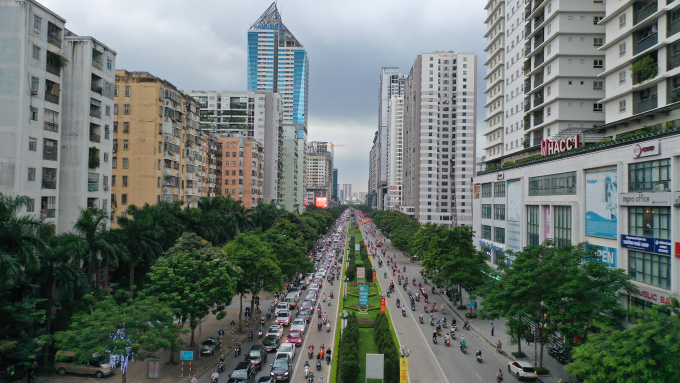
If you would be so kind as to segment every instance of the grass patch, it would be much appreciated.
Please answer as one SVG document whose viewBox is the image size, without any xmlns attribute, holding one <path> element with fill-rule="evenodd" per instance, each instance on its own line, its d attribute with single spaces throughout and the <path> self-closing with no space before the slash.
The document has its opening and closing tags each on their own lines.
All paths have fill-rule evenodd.
<svg viewBox="0 0 680 383">
<path fill-rule="evenodd" d="M 364 382 L 366 373 L 366 353 L 378 353 L 378 348 L 374 340 L 373 332 L 373 328 L 359 328 L 359 334 L 360 338 L 359 343 L 359 362 L 361 369 L 359 377 L 358 382 Z"/>
</svg>

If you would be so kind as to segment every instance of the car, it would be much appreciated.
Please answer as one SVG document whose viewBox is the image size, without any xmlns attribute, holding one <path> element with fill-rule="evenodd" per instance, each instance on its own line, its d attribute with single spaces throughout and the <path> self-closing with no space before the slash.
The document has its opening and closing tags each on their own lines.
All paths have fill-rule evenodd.
<svg viewBox="0 0 680 383">
<path fill-rule="evenodd" d="M 537 374 L 535 369 L 532 364 L 524 361 L 512 361 L 508 363 L 508 370 L 511 374 L 515 375 L 518 380 L 529 379 L 537 380 Z"/>
<path fill-rule="evenodd" d="M 292 286 L 288 291 L 288 293 L 295 293 L 299 296 L 301 291 L 300 287 L 296 286 Z"/>
<path fill-rule="evenodd" d="M 290 327 L 290 331 L 300 331 L 304 333 L 306 328 L 307 320 L 303 318 L 300 318 L 298 314 L 298 316 L 296 319 L 294 319 Z"/>
<path fill-rule="evenodd" d="M 299 312 L 298 312 L 296 320 L 297 319 L 301 319 L 305 320 L 306 323 L 309 323 L 311 319 L 311 313 L 307 311 L 301 311 Z"/>
<path fill-rule="evenodd" d="M 56 353 L 54 365 L 56 372 L 61 376 L 71 373 L 93 375 L 98 378 L 110 375 L 114 373 L 114 369 L 109 362 L 110 357 L 97 353 L 93 354 L 89 361 L 85 361 L 81 363 L 76 363 L 75 352 L 71 351 L 65 351 L 61 350 Z M 6 366 L 13 370 L 13 376 L 18 379 L 22 378 L 26 372 L 24 365 L 18 363 Z"/>
<path fill-rule="evenodd" d="M 309 291 L 316 290 L 318 291 L 320 289 L 320 285 L 318 283 L 314 283 L 309 286 Z"/>
<path fill-rule="evenodd" d="M 300 346 L 302 344 L 303 338 L 303 333 L 300 331 L 290 331 L 287 337 L 287 343 L 292 343 L 296 345 L 296 346 Z"/>
<path fill-rule="evenodd" d="M 220 342 L 218 337 L 207 337 L 200 345 L 200 353 L 203 354 L 208 354 L 213 355 L 215 354 Z"/>
<path fill-rule="evenodd" d="M 283 327 L 275 324 L 276 325 L 272 325 L 269 327 L 265 336 L 274 335 L 279 339 L 283 336 Z"/>
<path fill-rule="evenodd" d="M 279 381 L 290 381 L 292 376 L 293 370 L 292 360 L 288 357 L 284 358 L 280 358 L 275 360 L 270 371 L 270 375 L 274 380 Z"/>
<path fill-rule="evenodd" d="M 277 350 L 279 346 L 280 338 L 275 335 L 267 335 L 263 341 L 263 344 L 265 351 L 270 352 L 275 351 Z"/>
<path fill-rule="evenodd" d="M 288 305 L 286 302 L 282 302 L 278 304 L 275 309 L 274 314 L 277 315 L 280 310 L 287 310 L 289 306 Z"/>
<path fill-rule="evenodd" d="M 275 320 L 277 324 L 285 326 L 288 326 L 290 323 L 291 315 L 289 311 L 287 310 L 281 310 L 277 315 Z"/>
<path fill-rule="evenodd" d="M 269 375 L 268 376 L 264 376 L 259 378 L 257 382 L 258 383 L 272 383 L 274 382 L 273 378 Z"/>
<path fill-rule="evenodd" d="M 309 300 L 305 300 L 300 307 L 299 311 L 308 311 L 312 312 L 314 309 L 314 304 L 313 302 Z"/>
<path fill-rule="evenodd" d="M 256 369 L 250 361 L 242 361 L 237 364 L 233 371 L 229 376 L 228 383 L 253 383 L 256 375 Z"/>
<path fill-rule="evenodd" d="M 278 359 L 280 355 L 284 354 L 290 357 L 291 361 L 294 357 L 296 352 L 296 348 L 295 344 L 291 343 L 283 343 L 285 344 L 281 344 L 277 351 L 277 353 L 275 359 Z"/>
<path fill-rule="evenodd" d="M 263 345 L 253 345 L 245 356 L 246 360 L 251 362 L 258 370 L 262 370 L 263 365 L 267 362 L 267 353 Z"/>
<path fill-rule="evenodd" d="M 319 289 L 317 288 L 310 288 L 308 291 L 308 295 L 310 294 L 314 294 L 317 298 L 319 295 Z"/>
<path fill-rule="evenodd" d="M 323 279 L 319 278 L 315 278 L 314 280 L 314 284 L 316 284 L 321 288 L 323 284 Z"/>
</svg>

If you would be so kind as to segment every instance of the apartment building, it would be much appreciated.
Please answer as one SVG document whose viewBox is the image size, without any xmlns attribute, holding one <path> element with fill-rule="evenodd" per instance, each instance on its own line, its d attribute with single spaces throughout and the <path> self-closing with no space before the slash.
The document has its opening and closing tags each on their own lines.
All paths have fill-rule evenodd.
<svg viewBox="0 0 680 383">
<path fill-rule="evenodd" d="M 210 91 L 192 90 L 185 92 L 196 99 L 201 107 L 201 126 L 203 131 L 221 136 L 248 137 L 256 139 L 265 149 L 265 169 L 264 202 L 280 204 L 281 195 L 279 188 L 283 175 L 283 102 L 280 94 L 269 91 Z"/>
<path fill-rule="evenodd" d="M 470 181 L 475 172 L 476 100 L 476 74 L 477 57 L 473 54 L 458 54 L 451 51 L 427 53 L 418 55 L 407 77 L 404 95 L 403 146 L 410 149 L 403 153 L 402 211 L 423 223 L 428 222 L 453 226 L 472 224 L 472 218 Z"/>
<path fill-rule="evenodd" d="M 116 77 L 114 113 L 111 197 L 114 215 L 122 215 L 130 204 L 140 206 L 146 203 L 153 204 L 162 200 L 168 202 L 183 201 L 188 206 L 195 206 L 201 196 L 214 197 L 214 173 L 217 166 L 210 159 L 214 160 L 215 142 L 211 144 L 206 134 L 201 132 L 199 118 L 200 108 L 194 98 L 178 90 L 174 85 L 147 72 L 132 72 L 117 69 Z"/>
<path fill-rule="evenodd" d="M 506 79 L 505 75 L 506 61 L 506 37 L 513 47 L 519 47 L 519 42 L 515 43 L 510 37 L 510 30 L 506 28 L 506 21 L 511 19 L 510 11 L 506 13 L 507 2 L 503 0 L 489 0 L 486 5 L 487 15 L 485 22 L 487 29 L 485 36 L 487 43 L 485 50 L 488 58 L 484 64 L 488 72 L 484 78 L 486 82 L 485 94 L 486 98 L 486 116 L 485 120 L 486 130 L 484 134 L 486 140 L 485 153 L 485 159 L 494 159 L 503 155 L 503 150 L 505 118 L 505 91 Z M 513 25 L 513 30 L 524 31 L 518 19 L 517 26 Z M 512 76 L 513 83 L 516 78 Z M 516 62 L 512 61 L 513 67 Z M 517 11 L 513 9 L 513 14 Z"/>
<path fill-rule="evenodd" d="M 263 145 L 253 138 L 249 137 L 235 137 L 231 135 L 224 135 L 218 134 L 211 137 L 216 143 L 217 170 L 215 174 L 217 178 L 215 192 L 216 196 L 225 195 L 231 195 L 232 198 L 241 200 L 246 208 L 253 208 L 263 201 L 264 191 L 264 162 L 265 155 Z"/>
<path fill-rule="evenodd" d="M 372 146 L 369 155 L 369 175 L 368 182 L 367 205 L 373 208 L 377 208 L 379 177 L 379 133 L 377 130 L 374 135 Z"/>
<path fill-rule="evenodd" d="M 298 154 L 298 130 L 293 126 L 288 125 L 283 127 L 282 162 L 282 181 L 279 185 L 279 203 L 286 211 L 299 211 L 298 182 L 303 182 L 298 179 L 298 163 L 299 159 Z"/>
<path fill-rule="evenodd" d="M 307 184 L 307 196 L 308 203 L 315 200 L 316 197 L 325 197 L 331 200 L 333 193 L 333 174 L 334 152 L 332 143 L 326 142 L 313 141 L 308 143 L 307 152 L 307 176 L 306 180 Z"/>
<path fill-rule="evenodd" d="M 394 95 L 389 99 L 389 104 L 387 146 L 388 159 L 387 164 L 387 183 L 388 189 L 384 199 L 383 205 L 385 210 L 398 210 L 401 204 L 401 195 L 403 171 L 403 129 L 404 99 L 403 95 Z"/>
</svg>

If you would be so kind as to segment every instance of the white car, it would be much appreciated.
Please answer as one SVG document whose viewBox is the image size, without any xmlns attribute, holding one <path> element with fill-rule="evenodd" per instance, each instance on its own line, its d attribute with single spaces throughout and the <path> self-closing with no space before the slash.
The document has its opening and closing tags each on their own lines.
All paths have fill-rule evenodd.
<svg viewBox="0 0 680 383">
<path fill-rule="evenodd" d="M 289 326 L 291 319 L 291 315 L 289 311 L 287 310 L 280 310 L 276 317 L 276 323 L 283 326 Z"/>
<path fill-rule="evenodd" d="M 537 380 L 537 374 L 533 365 L 527 362 L 523 361 L 512 361 L 508 363 L 508 369 L 509 373 L 515 375 L 518 380 L 530 379 Z"/>
<path fill-rule="evenodd" d="M 279 303 L 275 309 L 274 316 L 278 315 L 279 311 L 284 310 L 288 310 L 289 308 L 288 304 L 285 302 L 281 302 L 283 303 Z"/>
<path fill-rule="evenodd" d="M 290 330 L 291 332 L 296 331 L 300 331 L 304 334 L 306 327 L 306 323 L 305 319 L 301 318 L 298 318 L 294 319 L 291 325 Z"/>
<path fill-rule="evenodd" d="M 271 325 L 267 331 L 268 332 L 264 335 L 266 336 L 271 335 L 275 335 L 279 340 L 283 335 L 283 327 L 279 325 Z"/>
<path fill-rule="evenodd" d="M 292 360 L 296 352 L 296 348 L 295 344 L 291 343 L 283 343 L 279 346 L 275 359 L 278 359 L 279 355 L 284 354 L 288 355 L 291 359 Z"/>
</svg>

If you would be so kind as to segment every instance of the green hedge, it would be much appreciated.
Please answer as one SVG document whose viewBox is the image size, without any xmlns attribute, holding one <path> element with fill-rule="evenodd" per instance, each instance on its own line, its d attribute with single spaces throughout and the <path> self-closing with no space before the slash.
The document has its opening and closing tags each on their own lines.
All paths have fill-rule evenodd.
<svg viewBox="0 0 680 383">
<path fill-rule="evenodd" d="M 399 355 L 397 347 L 394 342 L 387 318 L 385 314 L 378 314 L 375 319 L 374 330 L 374 340 L 378 346 L 379 352 L 385 355 L 385 382 L 391 383 L 395 383 L 399 382 Z"/>
<path fill-rule="evenodd" d="M 360 373 L 360 368 L 358 359 L 359 355 L 358 349 L 359 347 L 359 327 L 356 313 L 352 312 L 348 314 L 347 325 L 343 331 L 340 343 L 340 375 L 344 383 L 356 382 Z"/>
</svg>

